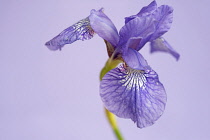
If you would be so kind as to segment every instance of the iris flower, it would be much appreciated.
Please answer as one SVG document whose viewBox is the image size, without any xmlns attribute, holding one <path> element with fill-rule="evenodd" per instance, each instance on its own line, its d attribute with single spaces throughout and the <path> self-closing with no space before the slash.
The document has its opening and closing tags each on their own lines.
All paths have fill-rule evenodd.
<svg viewBox="0 0 210 140">
<path fill-rule="evenodd" d="M 169 53 L 178 60 L 180 56 L 162 36 L 170 29 L 172 23 L 173 13 L 173 8 L 167 5 L 163 5 L 158 8 L 155 0 L 148 5 L 142 8 L 138 14 L 125 18 L 125 25 L 120 29 L 119 33 L 111 20 L 104 14 L 103 9 L 97 10 L 91 10 L 90 14 L 87 18 L 83 19 L 66 29 L 51 40 L 46 43 L 46 46 L 51 50 L 61 50 L 64 45 L 73 43 L 77 40 L 87 40 L 92 38 L 97 33 L 106 43 L 109 58 L 101 73 L 100 95 L 106 109 L 121 118 L 128 118 L 135 122 L 140 129 L 152 125 L 163 114 L 167 99 L 166 93 L 163 84 L 159 81 L 158 74 L 150 67 L 145 59 L 138 51 L 144 47 L 146 43 L 150 42 L 151 52 L 161 51 Z"/>
</svg>

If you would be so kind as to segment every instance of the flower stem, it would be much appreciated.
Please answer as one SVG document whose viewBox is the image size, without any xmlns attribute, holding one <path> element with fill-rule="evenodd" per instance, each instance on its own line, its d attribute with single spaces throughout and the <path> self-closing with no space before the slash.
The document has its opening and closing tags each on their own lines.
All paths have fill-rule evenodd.
<svg viewBox="0 0 210 140">
<path fill-rule="evenodd" d="M 116 119 L 114 115 L 115 114 L 113 114 L 106 109 L 105 108 L 105 112 L 108 120 L 112 128 L 114 133 L 118 140 L 123 140 L 123 138 L 118 127 L 117 126 Z"/>
<path fill-rule="evenodd" d="M 123 138 L 117 125 L 115 115 L 110 112 L 105 108 L 105 113 L 108 120 L 115 135 L 117 139 L 118 140 L 123 140 Z M 120 63 L 123 62 L 118 60 L 113 60 L 110 58 L 109 58 L 104 67 L 101 71 L 100 76 L 100 80 L 102 80 L 102 79 L 107 72 L 114 68 Z"/>
</svg>

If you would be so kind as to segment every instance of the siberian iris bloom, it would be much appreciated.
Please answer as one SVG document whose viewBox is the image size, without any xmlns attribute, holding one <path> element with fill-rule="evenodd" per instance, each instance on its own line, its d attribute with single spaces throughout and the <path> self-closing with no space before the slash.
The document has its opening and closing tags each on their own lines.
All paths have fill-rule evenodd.
<svg viewBox="0 0 210 140">
<path fill-rule="evenodd" d="M 87 40 L 92 38 L 97 33 L 106 43 L 109 58 L 101 73 L 100 95 L 106 109 L 121 118 L 128 118 L 135 122 L 140 129 L 152 125 L 163 114 L 167 99 L 166 93 L 163 84 L 159 81 L 158 74 L 150 67 L 145 59 L 139 52 L 146 43 L 150 43 L 151 51 L 152 52 L 160 51 L 169 53 L 177 60 L 179 59 L 179 55 L 172 47 L 162 36 L 169 30 L 172 23 L 173 13 L 173 8 L 167 5 L 163 5 L 158 8 L 155 0 L 148 5 L 142 8 L 138 14 L 125 18 L 125 24 L 118 32 L 115 26 L 109 18 L 104 14 L 103 9 L 97 10 L 91 10 L 90 15 L 86 18 L 83 19 L 66 29 L 51 40 L 46 43 L 46 46 L 51 50 L 61 50 L 64 45 L 73 43 L 78 40 Z"/>
</svg>

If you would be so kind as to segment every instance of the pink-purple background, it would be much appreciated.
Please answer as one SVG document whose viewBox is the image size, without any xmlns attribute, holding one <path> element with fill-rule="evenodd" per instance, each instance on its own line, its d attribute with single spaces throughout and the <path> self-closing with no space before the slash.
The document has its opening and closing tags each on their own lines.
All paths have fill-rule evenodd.
<svg viewBox="0 0 210 140">
<path fill-rule="evenodd" d="M 88 16 L 91 9 L 105 7 L 105 13 L 112 19 L 119 31 L 124 23 L 124 17 L 135 14 L 144 6 L 150 3 L 150 0 L 59 0 L 0 0 L 0 72 L 0 140 L 99 140 L 115 140 L 115 139 L 104 115 L 103 104 L 99 96 L 99 73 L 107 58 L 104 41 L 96 35 L 93 39 L 85 42 L 79 41 L 70 45 L 66 45 L 62 51 L 50 51 L 44 46 L 45 42 L 52 38 L 66 28 L 79 20 Z M 206 140 L 210 139 L 210 54 L 210 37 L 209 39 L 210 12 L 209 8 L 210 2 L 207 0 L 187 0 L 183 1 L 171 0 L 157 0 L 158 5 L 167 4 L 173 6 L 174 10 L 174 21 L 171 30 L 164 36 L 182 56 L 177 63 L 170 55 L 162 53 L 156 53 L 150 56 L 148 44 L 141 52 L 148 61 L 148 62 L 158 73 L 161 81 L 164 85 L 167 91 L 168 99 L 166 109 L 162 117 L 153 126 L 139 130 L 132 121 L 118 118 L 118 122 L 121 130 L 126 140 Z"/>
</svg>

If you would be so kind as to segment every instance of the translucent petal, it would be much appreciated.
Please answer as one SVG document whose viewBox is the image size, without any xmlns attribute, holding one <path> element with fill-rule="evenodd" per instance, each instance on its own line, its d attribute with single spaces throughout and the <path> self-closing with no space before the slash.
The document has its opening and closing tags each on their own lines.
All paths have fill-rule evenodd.
<svg viewBox="0 0 210 140">
<path fill-rule="evenodd" d="M 137 15 L 140 16 L 146 16 L 151 14 L 157 9 L 157 5 L 156 1 L 152 1 L 148 6 L 143 7 Z"/>
<path fill-rule="evenodd" d="M 164 38 L 161 37 L 155 40 L 151 41 L 150 45 L 151 47 L 151 53 L 159 51 L 166 52 L 170 54 L 178 60 L 180 56 L 179 53 L 176 52 L 172 47 Z"/>
<path fill-rule="evenodd" d="M 109 111 L 122 118 L 129 118 L 136 122 L 138 127 L 141 128 L 149 126 L 153 124 L 163 113 L 165 107 L 166 101 L 166 94 L 163 85 L 159 81 L 158 76 L 156 72 L 152 70 L 146 70 L 144 71 L 132 69 L 121 64 L 120 66 L 108 72 L 103 78 L 100 85 L 100 95 L 105 106 Z"/>
<path fill-rule="evenodd" d="M 160 37 L 161 36 L 169 30 L 173 21 L 173 8 L 167 5 L 163 5 L 159 7 L 158 8 L 152 15 L 156 22 L 155 25 L 156 23 L 156 30 L 153 34 L 150 40 L 151 41 L 155 39 Z"/>
<path fill-rule="evenodd" d="M 102 38 L 110 43 L 115 47 L 116 47 L 119 40 L 119 37 L 118 32 L 115 26 L 109 18 L 103 13 L 103 9 L 101 9 L 97 11 L 96 10 L 92 10 L 90 16 L 89 15 L 90 21 L 91 26 L 96 33 Z"/>
<path fill-rule="evenodd" d="M 61 49 L 66 44 L 70 44 L 76 41 L 77 40 L 85 40 L 93 38 L 94 32 L 90 25 L 90 21 L 88 17 L 84 19 L 69 27 L 63 31 L 58 35 L 51 40 L 46 43 L 45 45 L 51 50 L 56 50 Z"/>
<path fill-rule="evenodd" d="M 125 23 L 126 23 L 135 18 L 135 17 L 142 16 L 147 16 L 151 14 L 157 9 L 157 5 L 156 1 L 151 2 L 148 6 L 143 7 L 137 15 L 135 15 L 128 17 L 125 18 Z"/>
</svg>

